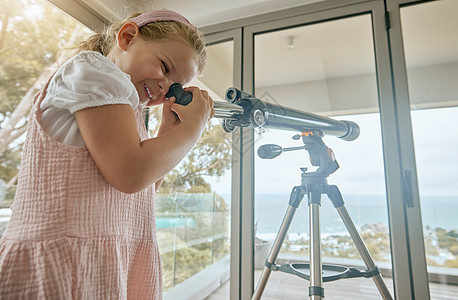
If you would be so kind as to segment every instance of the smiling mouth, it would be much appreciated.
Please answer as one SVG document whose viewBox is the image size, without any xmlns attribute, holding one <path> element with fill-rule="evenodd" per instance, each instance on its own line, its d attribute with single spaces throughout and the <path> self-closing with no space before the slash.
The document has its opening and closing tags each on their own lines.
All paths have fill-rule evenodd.
<svg viewBox="0 0 458 300">
<path fill-rule="evenodd" d="M 144 85 L 144 89 L 149 99 L 152 100 L 153 97 L 150 91 L 146 85 L 145 83 Z"/>
</svg>

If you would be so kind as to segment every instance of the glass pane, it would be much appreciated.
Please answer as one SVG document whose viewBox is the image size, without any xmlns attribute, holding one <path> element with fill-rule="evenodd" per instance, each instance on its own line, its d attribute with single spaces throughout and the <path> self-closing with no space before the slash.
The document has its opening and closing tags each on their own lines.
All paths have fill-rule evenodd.
<svg viewBox="0 0 458 300">
<path fill-rule="evenodd" d="M 198 143 L 177 168 L 166 177 L 159 191 L 157 205 L 157 217 L 158 239 L 163 265 L 163 281 L 166 299 L 173 299 L 176 294 L 193 296 L 188 291 L 183 289 L 179 284 L 187 281 L 192 283 L 193 288 L 203 291 L 199 294 L 209 292 L 229 279 L 229 275 L 231 192 L 231 159 L 232 151 L 231 134 L 224 132 L 219 120 L 212 120 Z M 228 87 L 232 86 L 233 41 L 207 46 L 208 62 L 203 75 L 190 84 L 207 90 L 215 101 L 223 101 L 225 93 Z M 154 111 L 150 120 L 150 127 L 152 136 L 159 123 L 160 115 L 159 111 Z M 208 281 L 208 271 L 212 274 L 213 281 Z"/>
<path fill-rule="evenodd" d="M 391 277 L 391 262 L 380 123 L 378 104 L 374 54 L 370 14 L 258 35 L 255 38 L 255 88 L 256 96 L 270 103 L 330 117 L 340 120 L 355 121 L 361 127 L 361 135 L 355 140 L 350 142 L 331 136 L 324 136 L 323 141 L 334 152 L 341 167 L 327 179 L 330 185 L 337 185 L 342 193 L 348 212 L 377 264 L 385 276 Z M 255 258 L 256 278 L 259 278 L 265 259 L 279 228 L 286 211 L 292 188 L 302 184 L 300 167 L 308 167 L 308 172 L 317 170 L 309 161 L 309 153 L 304 150 L 285 152 L 273 160 L 255 158 L 255 207 L 256 237 Z M 366 269 L 338 213 L 326 195 L 322 195 L 320 214 L 321 223 L 322 257 L 323 263 Z M 294 217 L 276 263 L 309 262 L 309 217 L 307 196 L 305 196 Z M 296 276 L 274 271 L 266 288 L 265 295 L 273 298 L 306 296 L 309 283 Z M 342 298 L 342 287 L 348 294 L 347 299 L 365 297 L 369 294 L 380 295 L 372 280 L 354 278 L 324 283 L 325 295 L 330 298 Z M 256 136 L 255 149 L 264 144 L 277 144 L 284 148 L 303 146 L 302 140 L 292 140 L 292 136 L 301 132 L 275 130 L 267 128 Z M 295 281 L 301 288 L 292 290 L 283 287 L 281 282 L 290 284 Z M 385 282 L 392 293 L 392 278 L 385 278 Z"/>
<path fill-rule="evenodd" d="M 458 137 L 456 133 L 456 118 L 458 114 L 458 39 L 456 39 L 458 2 L 453 0 L 443 0 L 430 2 L 401 8 L 401 21 L 406 60 L 415 151 L 427 261 L 430 281 L 439 281 L 446 284 L 451 278 L 448 274 L 455 277 L 458 273 L 458 222 L 456 216 L 458 209 L 458 177 L 457 173 L 458 163 L 456 152 L 458 145 Z M 432 293 L 432 299 L 436 296 Z"/>
<path fill-rule="evenodd" d="M 22 152 L 22 146 L 25 140 L 26 118 L 31 108 L 33 96 L 51 76 L 55 70 L 58 62 L 62 63 L 65 58 L 65 53 L 60 50 L 70 48 L 89 31 L 78 22 L 53 6 L 48 1 L 34 0 L 26 0 L 10 1 L 0 0 L 0 121 L 0 236 L 2 235 L 9 221 L 11 213 L 10 207 L 14 199 Z"/>
</svg>

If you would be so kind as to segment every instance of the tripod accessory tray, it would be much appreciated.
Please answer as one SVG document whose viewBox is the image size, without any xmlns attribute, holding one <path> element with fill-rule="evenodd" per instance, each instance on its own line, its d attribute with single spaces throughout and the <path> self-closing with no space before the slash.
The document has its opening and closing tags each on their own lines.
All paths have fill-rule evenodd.
<svg viewBox="0 0 458 300">
<path fill-rule="evenodd" d="M 362 271 L 352 267 L 348 267 L 335 265 L 322 264 L 322 273 L 323 282 L 328 282 L 337 280 L 345 278 L 351 278 L 362 277 L 369 278 L 378 275 L 380 272 L 377 266 L 374 270 L 366 271 Z M 295 275 L 307 280 L 310 280 L 310 263 L 294 263 L 292 264 L 286 264 L 279 266 L 275 269 L 279 271 L 284 272 Z"/>
</svg>

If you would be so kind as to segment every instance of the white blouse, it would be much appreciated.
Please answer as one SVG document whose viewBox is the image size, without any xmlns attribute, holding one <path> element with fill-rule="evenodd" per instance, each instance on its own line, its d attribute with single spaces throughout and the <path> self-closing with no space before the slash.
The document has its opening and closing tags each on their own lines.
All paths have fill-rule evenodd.
<svg viewBox="0 0 458 300">
<path fill-rule="evenodd" d="M 57 71 L 51 80 L 47 89 L 47 93 L 40 106 L 41 110 L 43 111 L 41 123 L 44 130 L 52 137 L 63 144 L 75 146 L 86 146 L 78 127 L 74 112 L 87 108 L 113 104 L 129 104 L 134 110 L 139 104 L 139 99 L 138 94 L 128 74 L 122 72 L 120 68 L 110 60 L 98 52 L 90 51 L 84 51 L 71 58 L 62 65 Z"/>
</svg>

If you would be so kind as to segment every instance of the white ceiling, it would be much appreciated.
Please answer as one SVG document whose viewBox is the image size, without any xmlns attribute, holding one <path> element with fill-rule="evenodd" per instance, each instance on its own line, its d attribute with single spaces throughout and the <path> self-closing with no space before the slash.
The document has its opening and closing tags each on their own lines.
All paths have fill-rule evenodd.
<svg viewBox="0 0 458 300">
<path fill-rule="evenodd" d="M 256 36 L 255 43 L 256 58 L 255 64 L 256 86 L 281 85 L 325 79 L 374 73 L 375 67 L 370 15 L 355 17 L 284 30 Z M 141 1 L 127 0 L 73 0 L 83 4 L 105 18 L 112 21 L 121 19 L 134 12 L 147 10 L 153 8 L 167 8 L 181 13 L 197 26 L 200 27 L 284 9 L 328 0 L 193 0 L 145 0 Z M 401 9 L 401 19 L 408 67 L 416 67 L 431 64 L 445 63 L 457 60 L 458 39 L 450 39 L 458 31 L 458 0 L 443 0 L 422 5 L 415 5 Z M 231 61 L 232 51 L 221 46 L 220 61 Z M 294 49 L 288 49 L 288 37 L 294 37 Z M 65 2 L 70 0 L 48 0 L 52 2 Z"/>
<path fill-rule="evenodd" d="M 82 2 L 104 16 L 112 21 L 116 19 L 123 18 L 134 12 L 163 8 L 174 10 L 186 16 L 192 23 L 198 27 L 204 26 L 261 14 L 311 3 L 325 1 L 323 0 L 225 0 L 144 0 L 140 1 L 130 0 L 76 0 Z"/>
</svg>

